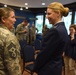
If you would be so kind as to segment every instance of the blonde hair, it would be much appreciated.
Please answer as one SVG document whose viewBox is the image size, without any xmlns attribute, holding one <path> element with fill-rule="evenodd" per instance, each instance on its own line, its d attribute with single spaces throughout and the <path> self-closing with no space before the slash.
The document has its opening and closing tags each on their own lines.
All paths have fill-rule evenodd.
<svg viewBox="0 0 76 75">
<path fill-rule="evenodd" d="M 4 8 L 0 8 L 0 21 L 1 23 L 1 18 L 4 17 L 4 18 L 8 18 L 11 11 L 14 11 L 15 13 L 14 9 L 13 9 L 9 7 L 2 7 Z"/>
<path fill-rule="evenodd" d="M 69 12 L 69 8 L 68 7 L 64 7 L 61 3 L 57 2 L 52 2 L 54 3 L 49 4 L 47 8 L 53 9 L 54 12 L 58 12 L 60 10 L 62 16 L 67 16 Z"/>
</svg>

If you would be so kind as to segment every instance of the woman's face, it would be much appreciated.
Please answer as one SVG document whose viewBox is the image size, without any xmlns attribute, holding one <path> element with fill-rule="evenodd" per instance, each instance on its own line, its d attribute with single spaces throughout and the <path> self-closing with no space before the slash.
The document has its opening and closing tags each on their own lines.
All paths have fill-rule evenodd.
<svg viewBox="0 0 76 75">
<path fill-rule="evenodd" d="M 59 14 L 53 11 L 52 9 L 48 8 L 47 7 L 47 12 L 46 17 L 48 18 L 49 22 L 49 23 L 55 25 L 53 24 L 57 23 Z"/>
<path fill-rule="evenodd" d="M 12 11 L 11 11 L 8 18 L 5 18 L 3 21 L 5 25 L 9 30 L 12 29 L 16 21 L 15 17 L 15 13 Z"/>
</svg>

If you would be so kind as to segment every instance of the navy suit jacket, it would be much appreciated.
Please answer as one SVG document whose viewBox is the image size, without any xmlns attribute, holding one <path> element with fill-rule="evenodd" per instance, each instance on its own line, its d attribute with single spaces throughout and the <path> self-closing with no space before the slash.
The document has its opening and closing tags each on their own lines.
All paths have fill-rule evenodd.
<svg viewBox="0 0 76 75">
<path fill-rule="evenodd" d="M 35 64 L 34 71 L 38 73 L 38 75 L 61 75 L 62 69 L 62 55 L 65 45 L 67 41 L 68 36 L 67 31 L 65 27 L 64 22 L 59 22 L 61 23 L 57 23 L 56 25 L 53 25 L 55 26 L 51 28 L 48 32 L 43 39 L 42 44 L 41 52 L 39 53 L 36 59 Z"/>
</svg>

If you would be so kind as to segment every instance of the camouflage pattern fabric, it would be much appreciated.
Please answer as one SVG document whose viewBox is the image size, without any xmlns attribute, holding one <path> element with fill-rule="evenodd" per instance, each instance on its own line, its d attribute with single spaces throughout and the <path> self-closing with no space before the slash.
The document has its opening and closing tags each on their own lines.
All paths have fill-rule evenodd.
<svg viewBox="0 0 76 75">
<path fill-rule="evenodd" d="M 0 25 L 0 75 L 21 75 L 21 71 L 20 62 L 21 57 L 20 54 L 20 46 L 17 39 L 16 39 L 15 35 L 11 32 L 5 27 Z"/>
<path fill-rule="evenodd" d="M 16 32 L 16 36 L 19 41 L 22 40 L 26 40 L 26 38 L 27 34 L 24 32 L 23 31 L 28 29 L 25 28 L 27 27 L 22 24 L 18 24 L 20 25 L 17 25 Z"/>
<path fill-rule="evenodd" d="M 30 30 L 30 42 L 31 44 L 35 41 L 33 40 L 36 40 L 36 29 L 38 32 L 38 29 L 34 27 L 31 27 Z"/>
</svg>

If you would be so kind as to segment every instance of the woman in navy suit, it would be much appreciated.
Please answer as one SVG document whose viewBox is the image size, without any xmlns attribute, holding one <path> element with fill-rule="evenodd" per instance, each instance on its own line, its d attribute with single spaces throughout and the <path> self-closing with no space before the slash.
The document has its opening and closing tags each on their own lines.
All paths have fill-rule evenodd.
<svg viewBox="0 0 76 75">
<path fill-rule="evenodd" d="M 61 3 L 57 2 L 55 2 L 51 3 L 50 5 L 48 5 L 47 9 L 47 13 L 46 15 L 48 19 L 50 24 L 52 24 L 53 27 L 50 29 L 44 37 L 42 42 L 42 46 L 41 51 L 37 57 L 35 62 L 34 71 L 35 72 L 39 75 L 62 75 L 62 54 L 65 46 L 67 42 L 68 38 L 67 30 L 66 30 L 64 22 L 62 22 L 62 18 L 63 16 L 67 16 L 69 11 L 69 8 L 65 8 Z"/>
</svg>

